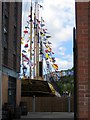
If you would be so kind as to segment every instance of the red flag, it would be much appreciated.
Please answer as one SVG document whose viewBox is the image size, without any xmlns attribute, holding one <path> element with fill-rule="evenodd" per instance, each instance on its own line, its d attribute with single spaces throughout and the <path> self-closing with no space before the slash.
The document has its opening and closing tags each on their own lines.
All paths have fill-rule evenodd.
<svg viewBox="0 0 90 120">
<path fill-rule="evenodd" d="M 28 31 L 26 30 L 24 30 L 24 33 L 28 33 Z"/>
<path fill-rule="evenodd" d="M 45 50 L 46 54 L 48 51 L 49 50 Z"/>
<path fill-rule="evenodd" d="M 28 62 L 29 60 L 29 58 L 27 56 L 22 53 L 22 57 L 26 59 Z"/>
<path fill-rule="evenodd" d="M 28 47 L 28 43 L 27 45 L 26 43 L 24 47 Z"/>
</svg>

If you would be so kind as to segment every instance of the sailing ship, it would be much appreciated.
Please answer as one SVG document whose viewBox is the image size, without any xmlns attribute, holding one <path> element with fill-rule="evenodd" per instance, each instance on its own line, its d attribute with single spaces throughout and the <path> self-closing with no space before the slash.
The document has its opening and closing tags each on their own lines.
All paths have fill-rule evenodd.
<svg viewBox="0 0 90 120">
<path fill-rule="evenodd" d="M 25 89 L 29 87 L 24 86 L 26 85 L 29 86 L 30 84 L 31 83 L 32 87 L 30 86 L 30 92 L 33 87 L 35 92 L 32 92 L 32 94 L 36 94 L 36 92 L 37 91 L 39 91 L 39 95 L 41 91 L 43 91 L 43 95 L 44 93 L 46 96 L 45 92 L 49 91 L 49 95 L 51 94 L 50 91 L 51 88 L 54 95 L 55 94 L 55 90 L 52 84 L 51 85 L 51 81 L 53 81 L 58 78 L 54 77 L 52 77 L 56 75 L 52 73 L 52 66 L 56 72 L 58 69 L 58 65 L 54 62 L 56 62 L 54 55 L 54 51 L 53 53 L 51 46 L 52 43 L 48 40 L 52 37 L 51 36 L 48 32 L 45 24 L 45 20 L 43 18 L 40 13 L 40 10 L 41 12 L 43 8 L 44 7 L 37 2 L 36 1 L 33 5 L 32 0 L 31 1 L 30 11 L 30 15 L 28 15 L 28 18 L 27 23 L 24 29 L 23 33 L 23 37 L 21 37 L 21 42 L 23 47 L 22 52 L 22 63 L 21 61 L 22 67 L 22 91 L 24 91 L 24 95 L 26 95 L 26 94 Z M 44 68 L 44 64 L 46 63 L 46 69 Z M 39 90 L 38 90 L 35 91 L 36 88 L 39 88 Z M 31 94 L 31 91 L 30 94 L 28 92 L 28 95 L 32 95 Z M 48 74 L 45 74 L 45 70 L 47 73 Z M 42 88 L 42 89 L 40 92 L 40 88 Z M 46 90 L 47 88 L 48 85 L 48 90 Z M 26 40 L 26 36 L 28 36 L 27 38 Z M 27 71 L 29 72 L 27 75 Z M 29 91 L 29 89 L 26 90 L 27 91 Z M 34 82 L 34 85 L 32 85 L 33 84 Z M 33 7 L 34 5 L 34 9 Z M 36 87 L 35 85 L 36 83 Z"/>
</svg>

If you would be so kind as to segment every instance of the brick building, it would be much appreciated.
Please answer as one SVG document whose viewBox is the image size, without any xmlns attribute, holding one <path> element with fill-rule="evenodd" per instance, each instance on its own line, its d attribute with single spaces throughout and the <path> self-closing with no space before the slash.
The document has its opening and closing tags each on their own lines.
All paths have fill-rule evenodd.
<svg viewBox="0 0 90 120">
<path fill-rule="evenodd" d="M 79 118 L 81 120 L 83 119 L 88 120 L 90 119 L 90 4 L 89 0 L 77 0 L 75 4 L 76 14 L 76 42 L 75 40 L 76 44 L 76 54 L 75 56 L 76 60 L 75 58 L 76 63 L 75 61 L 76 70 L 75 75 L 76 73 L 76 77 L 75 77 L 77 82 L 76 85 L 75 90 L 76 88 L 76 95 L 77 99 L 75 99 L 76 101 L 75 105 L 77 106 L 76 109 L 76 118 Z"/>
<path fill-rule="evenodd" d="M 20 86 L 21 88 L 21 82 L 19 78 L 18 78 L 20 70 L 20 55 L 21 47 L 20 43 L 21 31 L 21 27 L 22 7 L 22 3 L 20 2 L 2 2 L 2 27 L 0 26 L 2 29 L 2 38 L 0 42 L 0 45 L 2 41 L 2 104 L 7 103 L 7 102 L 14 105 L 15 106 L 19 104 L 21 97 L 21 91 Z"/>
</svg>

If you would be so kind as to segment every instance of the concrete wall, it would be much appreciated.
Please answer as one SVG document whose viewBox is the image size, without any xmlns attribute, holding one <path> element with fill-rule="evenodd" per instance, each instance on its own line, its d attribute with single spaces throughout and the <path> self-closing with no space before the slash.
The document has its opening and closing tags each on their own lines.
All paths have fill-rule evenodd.
<svg viewBox="0 0 90 120">
<path fill-rule="evenodd" d="M 8 102 L 8 80 L 9 76 L 3 73 L 2 78 L 2 104 L 5 104 L 3 103 Z M 20 105 L 19 104 L 21 100 L 21 80 L 18 80 L 17 78 L 16 83 L 16 105 Z"/>
<path fill-rule="evenodd" d="M 2 104 L 5 104 L 3 103 L 8 102 L 8 76 L 5 74 L 3 74 L 2 77 Z"/>
<path fill-rule="evenodd" d="M 17 84 L 16 93 L 16 103 L 18 106 L 21 100 L 21 80 L 17 80 Z"/>
</svg>

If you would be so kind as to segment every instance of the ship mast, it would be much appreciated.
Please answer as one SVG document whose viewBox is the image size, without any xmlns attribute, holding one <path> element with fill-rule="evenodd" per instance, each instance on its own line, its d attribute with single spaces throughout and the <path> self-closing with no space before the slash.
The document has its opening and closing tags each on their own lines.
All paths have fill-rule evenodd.
<svg viewBox="0 0 90 120">
<path fill-rule="evenodd" d="M 39 11 L 38 2 L 36 2 L 36 9 L 37 7 L 36 11 L 36 15 L 37 19 L 36 24 L 36 79 L 38 79 L 39 75 L 39 31 L 38 27 L 39 15 Z"/>
<path fill-rule="evenodd" d="M 35 5 L 34 18 L 34 79 L 36 75 L 36 3 L 35 1 Z"/>
<path fill-rule="evenodd" d="M 40 69 L 39 54 L 39 45 L 41 41 L 39 35 L 39 31 L 40 33 L 39 28 L 39 5 L 37 0 L 35 3 L 34 18 L 34 61 L 33 59 L 34 63 L 33 72 L 34 72 L 33 77 L 35 79 L 39 79 L 41 77 L 40 74 Z M 32 23 L 31 21 L 30 27 L 30 59 L 32 63 Z M 32 0 L 31 2 L 31 19 L 32 21 Z M 30 76 L 32 74 L 31 72 L 32 70 L 30 66 L 30 68 Z M 41 45 L 40 46 L 41 48 Z M 31 76 L 30 77 L 31 79 Z"/>
<path fill-rule="evenodd" d="M 32 65 L 31 67 L 32 61 L 32 0 L 31 0 L 31 4 L 30 17 L 30 79 L 32 76 L 32 68 L 31 70 Z"/>
</svg>

